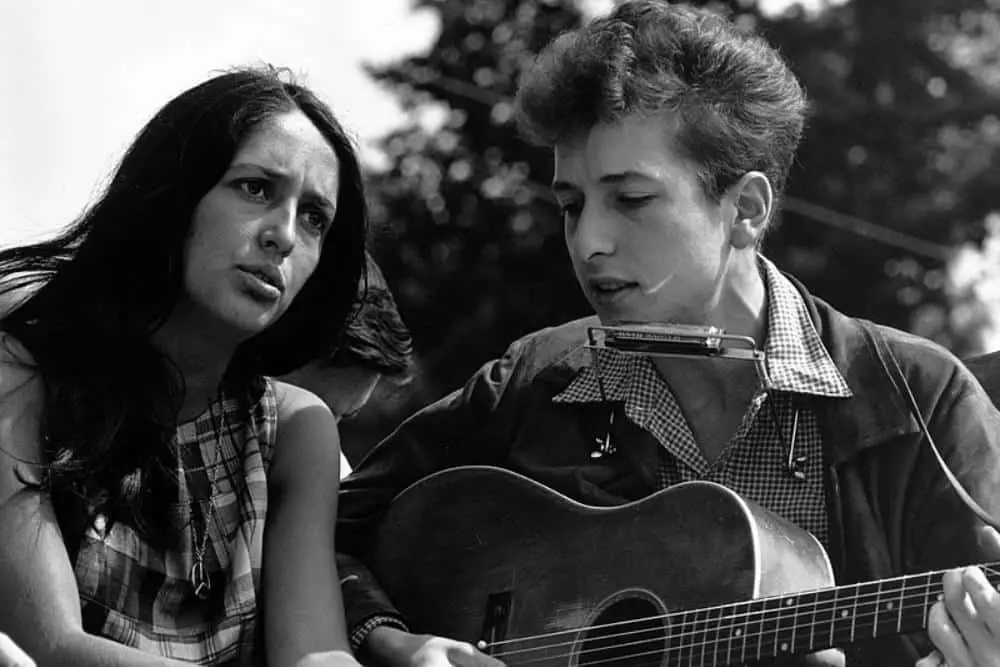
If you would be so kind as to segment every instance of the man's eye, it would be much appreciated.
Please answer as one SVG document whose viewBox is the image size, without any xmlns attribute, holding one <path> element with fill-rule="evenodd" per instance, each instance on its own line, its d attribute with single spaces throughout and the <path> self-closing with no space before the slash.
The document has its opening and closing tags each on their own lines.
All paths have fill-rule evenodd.
<svg viewBox="0 0 1000 667">
<path fill-rule="evenodd" d="M 618 200 L 619 204 L 626 208 L 640 208 L 651 202 L 655 197 L 651 195 L 619 195 Z"/>
<path fill-rule="evenodd" d="M 582 209 L 582 205 L 578 202 L 568 202 L 559 204 L 560 215 L 564 218 L 571 217 L 569 218 L 574 218 L 578 217 Z"/>
</svg>

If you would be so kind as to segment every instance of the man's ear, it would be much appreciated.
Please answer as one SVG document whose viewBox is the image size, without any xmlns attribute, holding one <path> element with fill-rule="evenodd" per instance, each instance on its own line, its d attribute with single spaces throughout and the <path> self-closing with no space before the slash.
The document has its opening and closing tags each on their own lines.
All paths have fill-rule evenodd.
<svg viewBox="0 0 1000 667">
<path fill-rule="evenodd" d="M 732 226 L 730 241 L 734 248 L 741 249 L 757 246 L 767 227 L 773 207 L 773 192 L 768 178 L 760 171 L 752 171 L 745 174 L 730 190 L 728 194 L 734 204 L 737 213 Z"/>
</svg>

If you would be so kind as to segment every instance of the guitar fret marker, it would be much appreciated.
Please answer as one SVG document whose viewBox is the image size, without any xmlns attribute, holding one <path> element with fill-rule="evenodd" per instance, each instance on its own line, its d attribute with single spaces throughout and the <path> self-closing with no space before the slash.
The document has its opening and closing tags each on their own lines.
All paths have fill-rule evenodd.
<svg viewBox="0 0 1000 667">
<path fill-rule="evenodd" d="M 795 603 L 795 599 L 793 598 L 791 598 L 786 601 L 786 606 L 790 607 L 794 605 Z"/>
<path fill-rule="evenodd" d="M 742 636 L 742 629 L 738 628 L 736 630 L 735 628 L 734 635 L 735 637 L 739 637 Z"/>
<path fill-rule="evenodd" d="M 789 647 L 788 643 L 784 642 L 782 642 L 780 646 L 780 650 L 783 652 L 787 652 Z"/>
<path fill-rule="evenodd" d="M 840 615 L 843 618 L 845 618 L 849 616 L 849 611 L 846 609 L 842 609 Z"/>
</svg>

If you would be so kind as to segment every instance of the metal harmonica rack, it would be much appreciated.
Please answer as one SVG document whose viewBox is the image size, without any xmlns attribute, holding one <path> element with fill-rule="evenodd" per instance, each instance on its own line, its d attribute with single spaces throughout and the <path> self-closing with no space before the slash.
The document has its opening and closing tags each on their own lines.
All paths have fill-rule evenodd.
<svg viewBox="0 0 1000 667">
<path fill-rule="evenodd" d="M 767 373 L 764 352 L 757 347 L 753 338 L 748 336 L 728 334 L 720 327 L 658 323 L 624 323 L 620 325 L 587 327 L 588 347 L 593 351 L 606 349 L 624 353 L 657 356 L 708 357 L 753 361 L 761 381 L 767 384 Z"/>
</svg>

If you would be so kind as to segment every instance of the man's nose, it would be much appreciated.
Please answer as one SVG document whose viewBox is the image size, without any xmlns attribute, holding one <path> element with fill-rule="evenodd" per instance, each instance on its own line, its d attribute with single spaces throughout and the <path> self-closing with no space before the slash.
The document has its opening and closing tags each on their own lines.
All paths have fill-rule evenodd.
<svg viewBox="0 0 1000 667">
<path fill-rule="evenodd" d="M 573 241 L 578 257 L 585 259 L 590 259 L 598 255 L 610 254 L 614 250 L 613 231 L 606 216 L 596 205 L 584 205 L 580 213 L 573 235 Z"/>
</svg>

